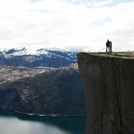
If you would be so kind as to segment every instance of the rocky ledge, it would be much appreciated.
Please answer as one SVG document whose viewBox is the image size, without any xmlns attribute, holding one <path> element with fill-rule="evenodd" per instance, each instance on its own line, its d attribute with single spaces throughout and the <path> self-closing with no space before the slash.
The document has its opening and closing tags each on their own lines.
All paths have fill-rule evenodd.
<svg viewBox="0 0 134 134">
<path fill-rule="evenodd" d="M 86 128 L 87 134 L 133 134 L 134 132 L 134 77 L 134 52 L 115 52 L 111 53 L 81 53 L 77 54 L 79 70 L 84 91 L 86 107 L 87 115 L 87 124 Z"/>
</svg>

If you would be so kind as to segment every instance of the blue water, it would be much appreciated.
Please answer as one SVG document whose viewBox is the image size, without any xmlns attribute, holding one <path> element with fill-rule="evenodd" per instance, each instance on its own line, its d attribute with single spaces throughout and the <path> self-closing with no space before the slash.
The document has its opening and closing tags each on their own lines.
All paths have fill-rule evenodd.
<svg viewBox="0 0 134 134">
<path fill-rule="evenodd" d="M 20 114 L 13 112 L 14 111 L 0 109 L 0 134 L 86 134 L 86 118 L 82 117 L 46 117 L 32 116 L 28 115 Z"/>
</svg>

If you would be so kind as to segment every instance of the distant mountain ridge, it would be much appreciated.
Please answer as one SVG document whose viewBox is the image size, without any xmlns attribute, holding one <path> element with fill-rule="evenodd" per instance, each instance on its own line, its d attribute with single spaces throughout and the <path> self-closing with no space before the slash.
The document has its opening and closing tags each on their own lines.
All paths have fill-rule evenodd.
<svg viewBox="0 0 134 134">
<path fill-rule="evenodd" d="M 17 66 L 34 67 L 41 66 L 52 67 L 56 68 L 70 65 L 72 63 L 77 63 L 77 59 L 76 54 L 83 51 L 86 52 L 97 52 L 97 51 L 101 52 L 105 52 L 105 48 L 100 49 L 96 48 L 97 49 L 88 48 L 84 48 L 80 50 L 76 49 L 72 50 L 61 49 L 57 48 L 49 48 L 33 49 L 35 48 L 28 49 L 24 47 L 23 48 L 19 48 L 5 49 L 1 49 L 0 52 L 0 65 L 13 66 Z M 113 51 L 130 51 L 124 48 L 119 48 L 115 47 L 117 48 L 113 48 Z"/>
<path fill-rule="evenodd" d="M 2 50 L 0 53 L 0 63 L 1 65 L 12 66 L 18 66 L 33 67 L 42 66 L 58 68 L 59 67 L 67 66 L 72 63 L 76 63 L 77 61 L 77 59 L 76 54 L 79 52 L 74 51 L 70 51 L 54 49 L 40 49 L 36 50 L 32 49 L 20 48 L 22 49 L 16 49 Z"/>
</svg>

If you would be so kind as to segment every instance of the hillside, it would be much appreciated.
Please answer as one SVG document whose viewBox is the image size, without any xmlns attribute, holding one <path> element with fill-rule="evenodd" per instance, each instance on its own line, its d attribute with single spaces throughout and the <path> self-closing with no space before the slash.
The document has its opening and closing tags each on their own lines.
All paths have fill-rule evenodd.
<svg viewBox="0 0 134 134">
<path fill-rule="evenodd" d="M 7 66 L 4 65 L 0 66 L 0 84 L 1 84 L 9 82 L 13 82 L 19 79 L 22 79 L 28 77 L 32 77 L 38 74 L 42 74 L 41 73 L 55 69 L 56 68 L 46 67 L 41 67 L 43 66 L 38 67 L 30 68 L 22 66 L 15 67 L 11 66 Z"/>
<path fill-rule="evenodd" d="M 18 80 L 14 82 L 10 82 L 0 85 L 0 107 L 4 108 L 5 109 L 10 109 L 18 112 L 34 114 L 41 115 L 51 115 L 72 116 L 86 116 L 85 104 L 83 90 L 81 84 L 81 82 L 77 64 L 71 64 L 71 65 L 67 67 L 63 67 L 49 70 L 41 74 L 36 75 L 32 77 L 29 77 Z"/>
</svg>

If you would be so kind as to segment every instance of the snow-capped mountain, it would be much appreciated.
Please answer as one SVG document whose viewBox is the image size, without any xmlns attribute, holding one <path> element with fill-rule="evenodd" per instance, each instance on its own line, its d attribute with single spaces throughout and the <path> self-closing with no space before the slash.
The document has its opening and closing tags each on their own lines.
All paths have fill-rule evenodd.
<svg viewBox="0 0 134 134">
<path fill-rule="evenodd" d="M 54 49 L 32 49 L 20 48 L 14 49 L 14 48 L 12 49 L 4 49 L 0 51 L 0 64 L 5 65 L 11 66 L 15 66 L 22 65 L 28 67 L 44 66 L 51 67 L 60 67 L 67 66 L 72 63 L 76 63 L 77 61 L 77 59 L 76 54 L 79 52 L 75 51 L 71 51 L 60 49 L 52 48 Z"/>
<path fill-rule="evenodd" d="M 33 67 L 39 66 L 56 67 L 56 68 L 59 67 L 67 66 L 72 63 L 77 63 L 77 59 L 76 54 L 79 52 L 105 52 L 105 48 L 101 49 L 97 48 L 96 49 L 90 48 L 83 48 L 83 50 L 76 50 L 78 49 L 71 50 L 55 48 L 50 48 L 32 49 L 28 49 L 24 47 L 23 48 L 19 48 L 5 49 L 0 49 L 0 65 L 16 66 L 20 66 Z M 129 50 L 122 48 L 113 48 L 113 51 L 117 52 L 122 51 L 129 51 Z"/>
<path fill-rule="evenodd" d="M 43 55 L 47 55 L 48 57 L 55 56 L 59 56 L 59 57 L 64 55 L 60 53 L 63 53 L 70 56 L 73 55 L 74 52 L 77 52 L 75 51 L 70 51 L 62 49 L 58 49 L 54 48 L 48 49 L 42 48 L 44 49 L 40 48 L 42 49 L 27 49 L 24 47 L 22 48 L 18 48 L 6 49 L 0 50 L 2 54 L 6 57 L 15 56 L 32 55 L 37 56 Z"/>
</svg>

